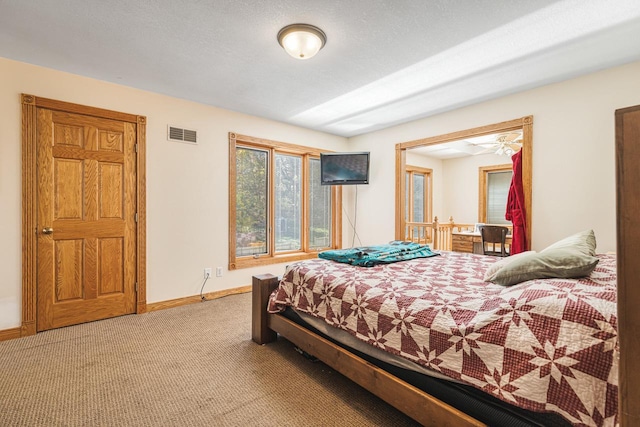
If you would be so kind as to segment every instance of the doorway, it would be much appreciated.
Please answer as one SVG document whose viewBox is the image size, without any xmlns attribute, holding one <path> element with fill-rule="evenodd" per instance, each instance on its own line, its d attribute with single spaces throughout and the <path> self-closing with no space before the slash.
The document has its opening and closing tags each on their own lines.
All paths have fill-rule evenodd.
<svg viewBox="0 0 640 427">
<path fill-rule="evenodd" d="M 452 142 L 482 136 L 517 131 L 522 133 L 521 149 L 522 153 L 522 176 L 524 191 L 526 218 L 526 226 L 527 242 L 531 243 L 531 220 L 532 194 L 531 190 L 532 174 L 532 145 L 533 137 L 532 133 L 533 121 L 533 116 L 526 116 L 517 119 L 431 137 L 396 144 L 396 157 L 395 168 L 396 172 L 395 217 L 395 239 L 402 240 L 406 237 L 407 224 L 406 181 L 405 176 L 407 161 L 407 150 L 438 146 Z"/>
</svg>

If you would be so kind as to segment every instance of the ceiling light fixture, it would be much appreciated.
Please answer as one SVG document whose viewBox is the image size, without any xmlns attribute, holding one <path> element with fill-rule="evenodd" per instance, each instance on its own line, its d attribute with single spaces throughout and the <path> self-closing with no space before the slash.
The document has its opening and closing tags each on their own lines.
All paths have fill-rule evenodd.
<svg viewBox="0 0 640 427">
<path fill-rule="evenodd" d="M 326 42 L 326 35 L 320 28 L 307 24 L 293 24 L 283 27 L 278 33 L 277 38 L 279 43 L 290 56 L 299 59 L 308 59 L 314 56 L 319 50 L 323 48 Z"/>
</svg>

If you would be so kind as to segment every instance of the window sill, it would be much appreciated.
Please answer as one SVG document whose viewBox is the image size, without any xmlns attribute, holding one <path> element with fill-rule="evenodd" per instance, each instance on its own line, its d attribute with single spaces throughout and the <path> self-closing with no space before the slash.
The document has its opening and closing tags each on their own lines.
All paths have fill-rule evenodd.
<svg viewBox="0 0 640 427">
<path fill-rule="evenodd" d="M 234 270 L 259 266 L 290 262 L 298 261 L 308 259 L 317 258 L 319 252 L 297 252 L 293 253 L 289 253 L 273 256 L 261 256 L 257 258 L 249 257 L 236 258 L 235 262 L 229 262 L 229 270 Z"/>
</svg>

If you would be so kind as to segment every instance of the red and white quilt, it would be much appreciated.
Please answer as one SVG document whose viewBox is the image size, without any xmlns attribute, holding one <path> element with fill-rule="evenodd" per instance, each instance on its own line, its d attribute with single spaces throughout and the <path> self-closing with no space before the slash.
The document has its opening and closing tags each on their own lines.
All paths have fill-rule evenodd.
<svg viewBox="0 0 640 427">
<path fill-rule="evenodd" d="M 351 266 L 321 259 L 314 259 L 290 265 L 269 302 L 268 312 L 278 312 L 288 306 L 322 319 L 367 343 L 478 388 L 507 402 L 532 411 L 558 413 L 577 426 L 615 426 L 617 422 L 618 354 L 616 296 L 616 261 L 614 255 L 598 255 L 600 261 L 589 278 L 533 280 L 509 287 L 483 282 L 484 272 L 498 258 L 443 251 L 441 256 L 367 268 Z"/>
</svg>

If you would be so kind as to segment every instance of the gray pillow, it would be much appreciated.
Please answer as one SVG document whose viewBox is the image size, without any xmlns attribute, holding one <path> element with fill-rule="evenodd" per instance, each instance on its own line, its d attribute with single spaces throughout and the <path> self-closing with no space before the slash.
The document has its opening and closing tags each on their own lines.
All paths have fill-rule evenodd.
<svg viewBox="0 0 640 427">
<path fill-rule="evenodd" d="M 592 272 L 599 260 L 595 256 L 595 237 L 592 230 L 585 232 L 579 233 L 557 242 L 538 253 L 527 253 L 507 263 L 490 277 L 489 281 L 503 285 L 513 285 L 528 280 L 543 278 L 574 278 L 587 276 Z"/>
<path fill-rule="evenodd" d="M 507 265 L 523 257 L 531 254 L 535 254 L 535 251 L 527 251 L 521 253 L 501 258 L 489 266 L 485 273 L 484 281 L 491 282 L 495 276 L 497 272 Z"/>
<path fill-rule="evenodd" d="M 553 249 L 565 248 L 569 248 L 578 250 L 586 255 L 595 256 L 596 242 L 595 235 L 593 230 L 585 230 L 563 239 L 545 248 L 542 252 Z"/>
</svg>

